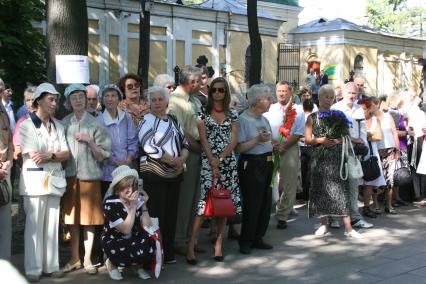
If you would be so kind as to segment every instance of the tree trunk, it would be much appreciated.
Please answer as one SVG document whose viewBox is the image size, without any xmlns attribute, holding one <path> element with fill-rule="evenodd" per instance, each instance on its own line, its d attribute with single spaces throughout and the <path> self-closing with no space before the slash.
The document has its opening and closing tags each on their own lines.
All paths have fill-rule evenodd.
<svg viewBox="0 0 426 284">
<path fill-rule="evenodd" d="M 248 24 L 250 41 L 251 55 L 251 62 L 249 72 L 249 85 L 251 86 L 255 84 L 259 84 L 261 75 L 261 57 L 262 43 L 261 38 L 259 33 L 257 13 L 257 0 L 247 1 L 247 6 Z"/>
<path fill-rule="evenodd" d="M 149 64 L 150 42 L 150 11 L 145 11 L 145 6 L 146 0 L 141 0 L 140 26 L 139 43 L 139 51 L 138 70 L 138 74 L 142 79 L 144 87 L 148 87 L 148 78 Z"/>
<path fill-rule="evenodd" d="M 83 55 L 87 56 L 88 52 L 88 26 L 86 0 L 48 0 L 47 5 L 47 78 L 50 83 L 56 84 L 56 65 L 55 55 Z M 59 117 L 65 113 L 61 102 L 64 99 L 60 99 L 59 108 Z M 59 86 L 58 91 L 63 92 L 64 86 Z"/>
</svg>

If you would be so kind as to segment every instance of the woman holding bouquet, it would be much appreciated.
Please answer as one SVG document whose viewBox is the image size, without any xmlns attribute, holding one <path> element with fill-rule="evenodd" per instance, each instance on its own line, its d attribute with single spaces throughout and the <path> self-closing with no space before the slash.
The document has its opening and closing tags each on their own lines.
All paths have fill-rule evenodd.
<svg viewBox="0 0 426 284">
<path fill-rule="evenodd" d="M 222 184 L 223 188 L 230 189 L 233 201 L 237 214 L 241 213 L 241 208 L 238 177 L 237 166 L 234 150 L 237 144 L 237 112 L 229 107 L 231 97 L 228 83 L 224 78 L 218 77 L 211 82 L 211 88 L 209 89 L 207 103 L 205 111 L 199 114 L 198 128 L 203 149 L 202 156 L 201 181 L 201 190 L 200 199 L 196 211 L 196 216 L 193 223 L 192 232 L 187 251 L 187 262 L 192 265 L 196 264 L 194 249 L 197 242 L 197 236 L 202 223 L 202 218 L 205 211 L 207 197 L 212 189 L 212 185 L 217 188 Z M 227 218 L 218 218 L 217 223 L 217 235 L 214 252 L 214 260 L 221 262 L 224 258 L 222 254 L 222 241 Z"/>
<path fill-rule="evenodd" d="M 349 215 L 349 192 L 348 182 L 340 178 L 340 167 L 342 148 L 342 136 L 349 135 L 349 122 L 343 112 L 329 110 L 334 100 L 334 89 L 328 84 L 321 87 L 318 94 L 319 104 L 319 112 L 315 113 L 308 117 L 305 128 L 305 143 L 313 146 L 311 170 L 311 178 L 309 208 L 309 217 L 318 216 L 321 218 L 321 226 L 316 230 L 315 235 L 320 236 L 327 234 L 328 230 L 327 221 L 329 216 L 343 216 L 345 231 L 345 236 L 355 238 L 362 238 L 362 236 L 352 228 Z"/>
</svg>

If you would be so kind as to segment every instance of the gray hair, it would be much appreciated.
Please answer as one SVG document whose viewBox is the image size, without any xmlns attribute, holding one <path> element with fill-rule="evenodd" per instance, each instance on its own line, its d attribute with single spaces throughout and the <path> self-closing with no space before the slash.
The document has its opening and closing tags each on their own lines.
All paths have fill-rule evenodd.
<svg viewBox="0 0 426 284">
<path fill-rule="evenodd" d="M 175 82 L 174 83 L 174 78 L 168 74 L 158 74 L 154 80 L 153 85 L 153 86 L 157 86 L 164 87 L 168 84 L 172 84 L 172 86 Z"/>
<path fill-rule="evenodd" d="M 335 94 L 335 91 L 333 86 L 329 84 L 324 84 L 326 85 L 321 86 L 318 92 L 318 99 L 319 99 L 323 96 L 331 94 L 332 94 L 334 98 Z"/>
<path fill-rule="evenodd" d="M 192 78 L 195 77 L 199 77 L 201 76 L 201 72 L 200 68 L 189 65 L 183 66 L 179 73 L 179 85 L 187 85 Z"/>
<path fill-rule="evenodd" d="M 3 91 L 5 89 L 5 85 L 3 80 L 0 78 L 0 91 Z"/>
<path fill-rule="evenodd" d="M 31 99 L 32 97 L 32 96 L 35 91 L 36 87 L 34 86 L 29 86 L 31 87 L 27 87 L 24 92 L 24 104 L 25 102 L 25 98 L 30 95 L 31 95 Z"/>
<path fill-rule="evenodd" d="M 164 97 L 167 102 L 169 101 L 169 93 L 166 88 L 159 86 L 153 86 L 149 88 L 148 89 L 146 95 L 149 106 L 151 103 L 151 98 L 154 93 L 161 93 Z"/>
<path fill-rule="evenodd" d="M 269 98 L 271 98 L 270 92 L 271 93 L 269 86 L 268 86 L 264 84 L 256 84 L 252 86 L 251 86 L 247 93 L 247 98 L 249 106 L 254 106 L 257 102 L 260 99 L 266 96 Z"/>
</svg>

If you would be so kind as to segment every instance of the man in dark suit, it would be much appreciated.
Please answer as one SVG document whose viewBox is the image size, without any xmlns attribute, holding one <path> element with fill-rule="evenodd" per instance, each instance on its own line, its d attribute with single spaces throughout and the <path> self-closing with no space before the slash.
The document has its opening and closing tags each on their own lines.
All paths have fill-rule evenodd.
<svg viewBox="0 0 426 284">
<path fill-rule="evenodd" d="M 325 70 L 321 70 L 320 75 L 320 86 L 322 86 L 326 84 L 328 84 L 328 75 L 323 71 Z"/>
</svg>

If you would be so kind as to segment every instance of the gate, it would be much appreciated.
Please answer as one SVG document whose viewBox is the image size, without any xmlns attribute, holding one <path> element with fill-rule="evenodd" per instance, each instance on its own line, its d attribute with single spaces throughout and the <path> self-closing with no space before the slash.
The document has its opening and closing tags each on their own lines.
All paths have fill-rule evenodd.
<svg viewBox="0 0 426 284">
<path fill-rule="evenodd" d="M 277 82 L 282 81 L 286 81 L 291 83 L 294 88 L 299 87 L 300 59 L 300 44 L 296 45 L 292 45 L 284 43 L 278 43 L 278 51 L 277 66 L 278 64 L 277 73 Z"/>
</svg>

